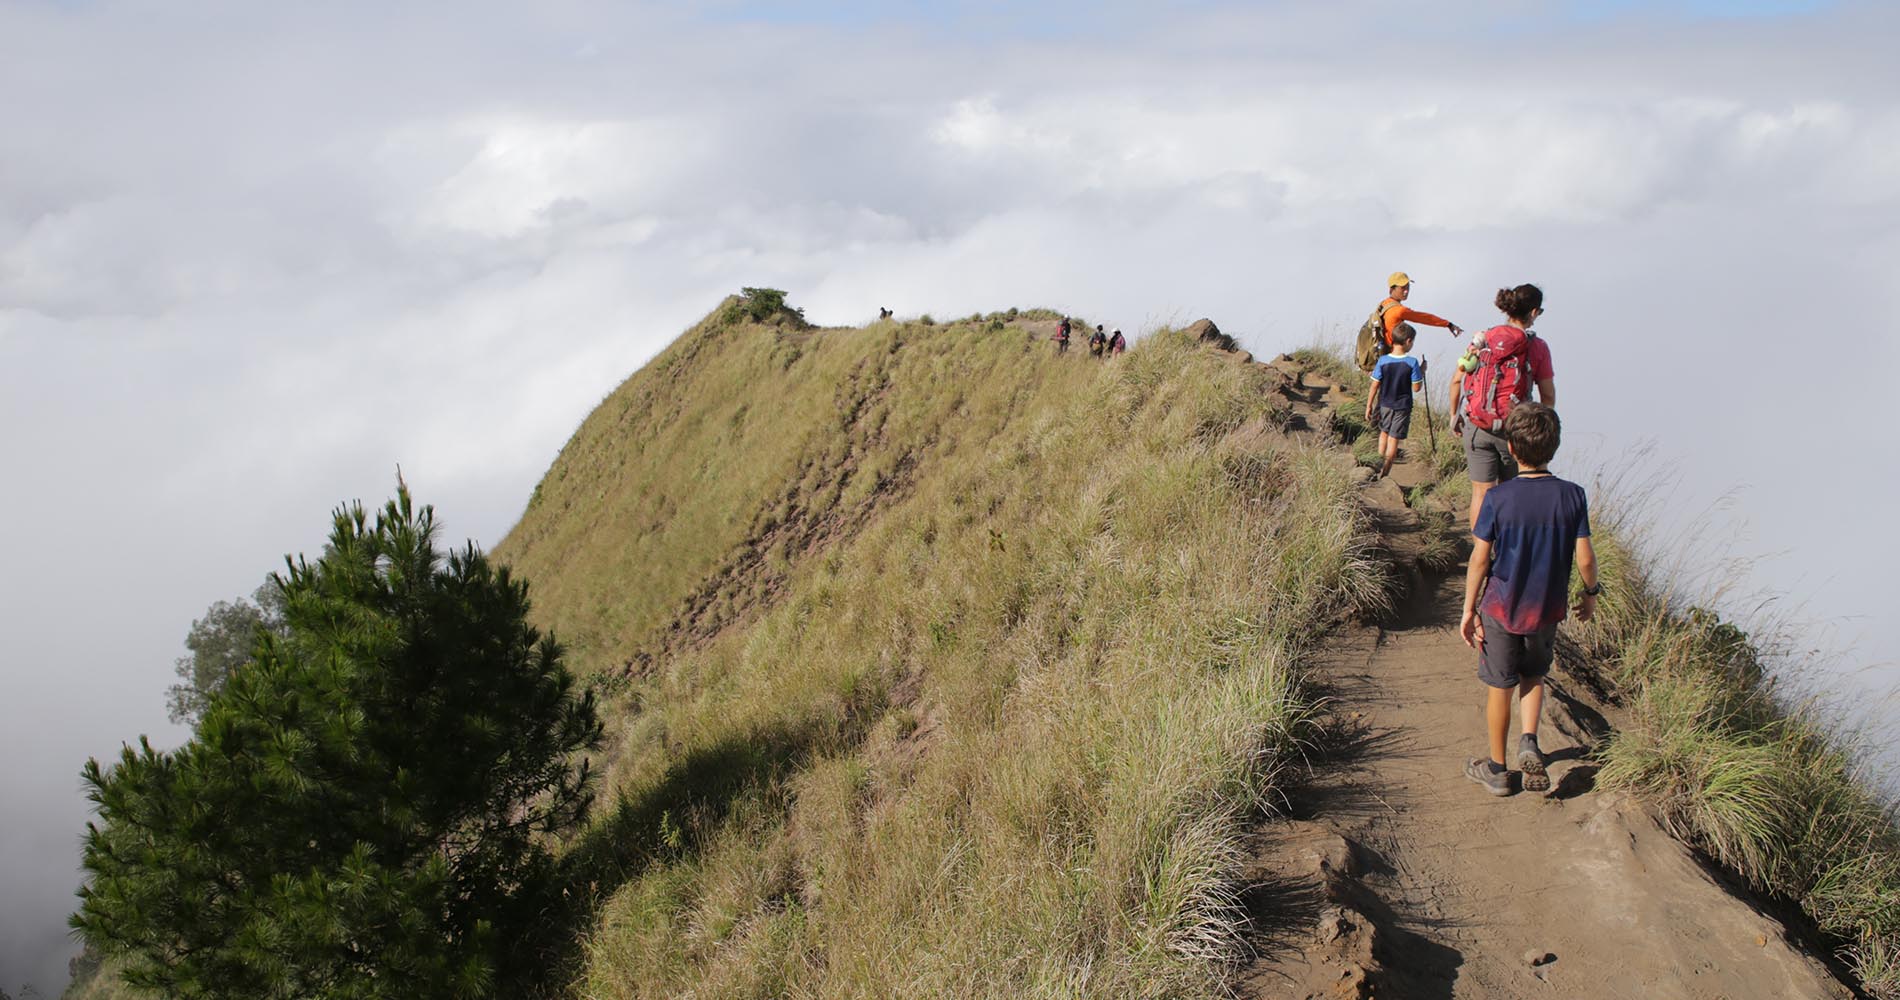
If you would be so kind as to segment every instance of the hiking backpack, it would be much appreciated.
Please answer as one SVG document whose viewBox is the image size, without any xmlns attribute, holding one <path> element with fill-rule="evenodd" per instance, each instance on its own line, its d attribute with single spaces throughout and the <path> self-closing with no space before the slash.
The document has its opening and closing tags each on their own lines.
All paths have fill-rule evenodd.
<svg viewBox="0 0 1900 1000">
<path fill-rule="evenodd" d="M 1477 352 L 1479 366 L 1464 378 L 1465 411 L 1469 420 L 1479 428 L 1495 432 L 1515 403 L 1528 399 L 1531 382 L 1527 365 L 1530 336 L 1523 329 L 1507 324 L 1486 330 Z"/>
<path fill-rule="evenodd" d="M 1369 373 L 1375 369 L 1380 361 L 1391 349 L 1385 335 L 1384 316 L 1391 303 L 1389 299 L 1382 302 L 1372 313 L 1358 331 L 1355 347 L 1355 362 L 1362 372 Z"/>
</svg>

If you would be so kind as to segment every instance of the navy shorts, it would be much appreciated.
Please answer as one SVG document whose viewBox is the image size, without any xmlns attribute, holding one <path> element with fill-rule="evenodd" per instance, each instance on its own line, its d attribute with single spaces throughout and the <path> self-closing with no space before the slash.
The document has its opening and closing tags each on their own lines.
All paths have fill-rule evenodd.
<svg viewBox="0 0 1900 1000">
<path fill-rule="evenodd" d="M 1409 430 L 1411 408 L 1396 409 L 1380 406 L 1377 411 L 1377 422 L 1379 431 L 1396 439 L 1405 439 Z"/>
<path fill-rule="evenodd" d="M 1479 677 L 1486 685 L 1495 688 L 1513 688 L 1523 682 L 1540 680 L 1549 673 L 1554 657 L 1556 625 L 1552 624 L 1527 635 L 1519 635 L 1508 631 L 1501 622 L 1480 611 L 1485 636 L 1480 649 Z"/>
</svg>

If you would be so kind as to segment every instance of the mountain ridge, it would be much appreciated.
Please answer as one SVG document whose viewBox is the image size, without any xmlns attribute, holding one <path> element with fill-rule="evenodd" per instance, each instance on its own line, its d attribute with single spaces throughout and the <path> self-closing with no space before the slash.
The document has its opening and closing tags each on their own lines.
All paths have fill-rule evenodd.
<svg viewBox="0 0 1900 1000">
<path fill-rule="evenodd" d="M 1050 342 L 1055 314 L 990 314 L 955 323 L 884 321 L 863 329 L 808 329 L 797 323 L 733 324 L 730 301 L 648 368 L 674 396 L 627 383 L 588 422 L 619 412 L 615 427 L 637 432 L 625 392 L 667 413 L 660 427 L 710 427 L 724 420 L 726 445 L 740 451 L 751 433 L 769 432 L 800 443 L 772 456 L 776 472 L 760 472 L 748 503 L 723 503 L 709 493 L 702 520 L 723 535 L 669 586 L 687 597 L 641 619 L 651 623 L 645 638 L 608 653 L 589 641 L 582 662 L 617 670 L 637 706 L 622 747 L 692 743 L 677 736 L 678 719 L 657 723 L 649 715 L 658 692 L 713 662 L 723 696 L 701 689 L 692 696 L 703 706 L 749 695 L 748 653 L 829 611 L 845 630 L 859 626 L 872 601 L 911 602 L 899 581 L 928 581 L 928 570 L 894 565 L 929 557 L 948 531 L 988 556 L 971 564 L 991 568 L 1013 547 L 1068 536 L 1059 558 L 1086 558 L 1089 547 L 1142 530 L 1120 517 L 1113 490 L 1083 485 L 1108 467 L 1140 478 L 1138 445 L 1119 455 L 1100 438 L 1137 437 L 1148 424 L 1147 457 L 1158 463 L 1186 449 L 1220 467 L 1199 489 L 1234 491 L 1219 510 L 1203 510 L 1201 522 L 1239 516 L 1305 489 L 1326 495 L 1335 543 L 1324 550 L 1339 576 L 1317 586 L 1320 606 L 1260 629 L 1261 605 L 1235 609 L 1228 624 L 1209 623 L 1198 608 L 1176 608 L 1218 661 L 1235 645 L 1274 652 L 1270 659 L 1298 661 L 1333 656 L 1338 637 L 1429 605 L 1445 571 L 1459 565 L 1463 517 L 1454 448 L 1448 443 L 1430 462 L 1411 461 L 1425 443 L 1414 440 L 1396 478 L 1368 489 L 1353 485 L 1365 474 L 1354 457 L 1353 382 L 1327 359 L 1310 353 L 1258 364 L 1210 321 L 1155 334 L 1124 358 L 1098 362 L 1079 350 L 1057 357 Z M 925 613 L 913 608 L 885 618 L 890 634 L 858 646 L 875 661 L 845 672 L 845 689 L 822 697 L 825 738 L 764 780 L 759 834 L 767 869 L 778 865 L 778 883 L 725 931 L 740 938 L 682 945 L 665 927 L 706 905 L 701 885 L 667 907 L 646 896 L 633 934 L 613 922 L 628 897 L 610 900 L 576 974 L 588 992 L 633 996 L 691 987 L 715 995 L 759 995 L 719 978 L 732 950 L 749 951 L 752 975 L 775 967 L 765 981 L 827 995 L 852 995 L 876 983 L 929 993 L 1047 992 L 1084 995 L 1218 995 L 1273 968 L 1272 942 L 1258 936 L 1269 915 L 1249 886 L 1292 876 L 1258 870 L 1261 847 L 1238 847 L 1261 831 L 1241 817 L 1274 815 L 1271 803 L 1298 801 L 1298 773 L 1337 722 L 1314 706 L 1340 695 L 1314 683 L 1307 664 L 1275 664 L 1279 687 L 1260 714 L 1272 734 L 1255 745 L 1252 760 L 1219 782 L 1218 835 L 1189 823 L 1197 848 L 1171 843 L 1134 870 L 1194 854 L 1205 868 L 1168 914 L 1148 900 L 1152 937 L 1117 960 L 1143 972 L 1073 978 L 1074 964 L 1104 962 L 1115 948 L 1078 960 L 1073 939 L 1042 958 L 965 955 L 963 964 L 995 962 L 991 972 L 951 971 L 932 959 L 911 970 L 863 959 L 842 979 L 829 959 L 813 972 L 811 952 L 853 951 L 846 943 L 805 939 L 763 959 L 749 938 L 793 912 L 807 936 L 820 908 L 878 907 L 809 889 L 824 873 L 808 869 L 824 842 L 857 842 L 903 809 L 920 769 L 969 739 L 967 727 L 994 723 L 1030 703 L 1053 719 L 1062 713 L 1019 667 L 997 674 L 976 718 L 946 710 L 933 683 L 961 648 L 970 608 Z M 1362 922 L 1377 943 L 1355 978 L 1369 996 L 1383 982 L 1459 996 L 1513 996 L 1580 973 L 1579 965 L 1605 959 L 1567 937 L 1555 961 L 1531 965 L 1514 952 L 1480 958 L 1481 940 L 1457 938 L 1475 962 L 1440 963 L 1435 977 L 1404 979 L 1408 959 L 1389 943 L 1423 940 L 1405 925 L 1404 906 L 1430 905 L 1415 897 L 1368 904 L 1388 917 L 1383 939 L 1374 920 Z M 1785 941 L 1773 962 L 1819 996 L 1843 995 L 1832 971 L 1806 953 L 1801 932 L 1750 923 L 1762 941 Z M 1590 813 L 1602 829 L 1659 829 L 1633 801 L 1612 795 Z M 1593 678 L 1578 674 L 1552 714 L 1618 708 L 1583 704 L 1616 685 L 1598 670 Z M 1064 628 L 1174 628 L 1181 624 L 1113 620 L 1083 599 Z M 1070 517 L 1004 525 L 989 520 L 1023 502 L 1074 511 Z M 1090 465 L 1061 482 L 1046 481 L 1038 465 L 1059 463 L 1061 446 L 1087 452 Z M 500 549 L 536 581 L 571 569 L 538 564 L 513 533 Z M 1178 513 L 1144 540 L 1191 562 L 1205 553 L 1180 550 Z M 1593 801 L 1594 756 L 1553 803 Z M 1028 610 L 1006 604 L 997 611 L 998 643 L 981 654 L 995 657 Z M 856 602 L 826 588 L 857 569 L 886 583 L 860 589 Z M 658 955 L 676 967 L 663 987 L 626 963 Z M 1446 673 L 1435 683 L 1455 705 L 1476 698 L 1468 678 Z M 720 464 L 701 447 L 695 489 L 717 489 Z M 1608 745 L 1603 734 L 1567 724 L 1577 749 L 1595 755 Z M 1414 778 L 1447 798 L 1468 790 L 1426 769 Z M 1236 594 L 1276 571 L 1271 558 L 1251 560 Z M 1569 648 L 1568 665 L 1609 651 L 1587 635 Z M 1638 979 L 1646 990 L 1675 987 L 1660 960 Z M 819 801 L 851 820 L 842 832 L 811 816 Z M 990 478 L 1014 468 L 1023 496 L 987 487 Z M 961 490 L 933 490 L 949 465 L 969 473 Z M 1001 578 L 1047 576 L 1034 565 L 1011 561 Z M 1300 603 L 1281 587 L 1254 591 L 1256 601 Z M 623 757 L 612 762 L 613 782 L 641 772 Z M 659 509 L 676 519 L 685 506 L 662 489 Z M 1342 834 L 1355 857 L 1368 853 L 1353 837 L 1370 833 L 1349 826 Z M 680 448 L 642 441 L 641 452 L 677 456 Z M 981 913 L 964 915 L 973 934 L 989 924 Z M 1016 450 L 1001 461 L 991 449 L 1006 438 Z M 584 475 L 563 471 L 566 449 L 548 481 Z M 1445 624 L 1414 621 L 1392 635 Z M 1166 698 L 1155 698 L 1138 711 L 1165 711 Z M 982 388 L 997 394 L 976 406 L 969 401 Z M 1061 655 L 1061 634 L 1041 655 Z M 520 541 L 536 530 L 524 515 Z M 1393 893 L 1391 884 L 1353 892 Z M 1773 980 L 1745 972 L 1738 982 Z M 1314 995 L 1338 995 L 1333 981 Z M 574 441 L 591 441 L 586 423 Z M 707 401 L 698 410 L 680 395 Z M 1440 663 L 1462 662 L 1440 651 Z"/>
</svg>

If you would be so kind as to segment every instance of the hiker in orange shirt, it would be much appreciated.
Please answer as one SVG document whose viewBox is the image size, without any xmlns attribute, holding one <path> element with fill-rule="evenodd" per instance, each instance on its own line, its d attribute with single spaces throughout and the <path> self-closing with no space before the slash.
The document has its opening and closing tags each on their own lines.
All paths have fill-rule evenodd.
<svg viewBox="0 0 1900 1000">
<path fill-rule="evenodd" d="M 1462 333 L 1462 328 L 1441 317 L 1412 309 L 1404 305 L 1411 292 L 1412 281 L 1405 272 L 1395 272 L 1388 277 L 1388 296 L 1382 305 L 1384 329 L 1387 352 L 1391 349 L 1395 329 L 1402 322 L 1447 328 L 1454 338 Z"/>
</svg>

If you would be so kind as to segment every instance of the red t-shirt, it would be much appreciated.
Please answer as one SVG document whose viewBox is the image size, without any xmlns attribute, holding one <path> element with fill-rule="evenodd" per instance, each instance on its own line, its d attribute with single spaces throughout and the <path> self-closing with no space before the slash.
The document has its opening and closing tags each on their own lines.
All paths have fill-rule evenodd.
<svg viewBox="0 0 1900 1000">
<path fill-rule="evenodd" d="M 1532 384 L 1554 378 L 1551 355 L 1548 343 L 1534 334 L 1529 334 L 1526 352 L 1526 366 L 1531 378 Z"/>
</svg>

